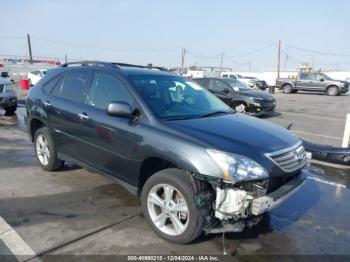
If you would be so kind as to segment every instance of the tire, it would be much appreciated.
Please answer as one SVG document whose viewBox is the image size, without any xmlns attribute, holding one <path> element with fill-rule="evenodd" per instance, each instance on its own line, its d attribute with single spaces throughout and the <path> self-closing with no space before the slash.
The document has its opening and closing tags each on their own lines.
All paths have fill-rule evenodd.
<svg viewBox="0 0 350 262">
<path fill-rule="evenodd" d="M 327 94 L 331 96 L 338 96 L 340 93 L 339 88 L 336 86 L 329 86 L 327 89 Z"/>
<path fill-rule="evenodd" d="M 173 168 L 160 171 L 150 177 L 146 182 L 143 188 L 141 196 L 142 209 L 145 217 L 152 228 L 159 236 L 171 242 L 179 244 L 185 244 L 189 243 L 200 236 L 202 234 L 204 226 L 204 222 L 200 214 L 200 210 L 195 206 L 194 199 L 201 187 L 196 184 L 191 177 L 182 170 Z M 183 198 L 182 205 L 183 207 L 185 201 L 188 212 L 178 212 L 172 215 L 172 211 L 168 209 L 172 206 L 167 204 L 166 191 L 170 192 L 170 190 L 164 190 L 165 188 L 174 189 L 173 193 L 170 198 L 171 199 L 178 196 Z M 183 231 L 174 230 L 180 227 L 175 227 L 173 221 L 173 216 L 177 217 L 180 216 L 182 220 L 178 219 L 183 227 Z M 158 221 L 160 225 L 156 225 L 154 221 L 158 217 L 163 217 L 162 221 Z M 156 193 L 159 198 L 150 197 Z M 177 206 L 176 202 L 170 202 L 173 203 L 172 208 Z M 155 204 L 153 201 L 157 199 L 156 203 L 161 203 L 161 205 Z M 158 206 L 158 213 L 156 212 Z"/>
<path fill-rule="evenodd" d="M 59 169 L 63 166 L 64 162 L 63 160 L 58 159 L 56 150 L 52 137 L 48 128 L 44 127 L 37 130 L 34 137 L 34 144 L 35 154 L 38 161 L 40 165 L 44 170 L 51 171 L 55 171 Z M 42 154 L 39 153 L 42 152 Z"/>
<path fill-rule="evenodd" d="M 283 86 L 283 93 L 287 94 L 291 94 L 293 90 L 293 89 L 292 85 L 288 84 L 287 84 Z"/>
<path fill-rule="evenodd" d="M 7 107 L 4 108 L 5 112 L 8 114 L 14 114 L 14 113 L 17 109 L 17 104 L 15 104 L 15 105 Z"/>
</svg>

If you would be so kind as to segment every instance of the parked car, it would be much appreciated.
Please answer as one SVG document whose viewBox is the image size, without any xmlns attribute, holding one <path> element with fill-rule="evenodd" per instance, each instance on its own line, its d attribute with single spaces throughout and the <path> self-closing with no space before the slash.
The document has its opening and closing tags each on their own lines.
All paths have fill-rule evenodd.
<svg viewBox="0 0 350 262">
<path fill-rule="evenodd" d="M 46 170 L 58 170 L 68 160 L 96 172 L 112 177 L 130 191 L 140 196 L 144 216 L 157 234 L 170 241 L 178 243 L 187 243 L 195 239 L 203 233 L 234 232 L 242 231 L 245 225 L 253 226 L 260 220 L 262 214 L 274 208 L 287 199 L 303 185 L 307 175 L 306 169 L 307 159 L 301 140 L 286 129 L 259 119 L 237 113 L 195 82 L 169 72 L 134 66 L 122 66 L 116 63 L 92 62 L 69 63 L 50 71 L 31 89 L 27 101 L 27 113 L 25 119 L 29 135 L 34 146 L 39 165 Z"/>
<path fill-rule="evenodd" d="M 254 77 L 242 76 L 242 75 L 231 72 L 222 72 L 221 75 L 221 77 L 226 78 L 233 78 L 238 80 L 248 85 L 248 86 L 262 90 L 266 90 L 268 86 L 267 85 L 266 81 L 258 79 L 259 78 Z"/>
<path fill-rule="evenodd" d="M 332 96 L 336 96 L 349 91 L 349 83 L 345 81 L 335 80 L 331 78 L 325 74 L 320 72 L 309 72 L 311 73 L 304 72 L 300 72 L 295 79 L 291 78 L 280 78 L 276 79 L 276 88 L 283 90 L 285 94 L 295 93 L 300 90 L 307 91 L 325 92 Z"/>
<path fill-rule="evenodd" d="M 260 91 L 254 90 L 244 83 L 236 79 L 230 78 L 198 78 L 193 80 L 195 81 L 215 95 L 232 108 L 241 113 L 245 113 L 257 116 L 261 115 L 275 111 L 276 103 L 275 98 L 271 95 L 267 93 Z"/>
<path fill-rule="evenodd" d="M 29 72 L 27 76 L 30 82 L 30 86 L 32 86 L 36 84 L 37 84 L 38 81 L 46 74 L 47 70 L 45 69 L 39 69 Z"/>
<path fill-rule="evenodd" d="M 5 110 L 7 114 L 12 114 L 16 111 L 17 107 L 17 97 L 16 93 L 13 88 L 13 82 L 6 78 L 0 77 L 0 107 L 4 109 Z"/>
</svg>

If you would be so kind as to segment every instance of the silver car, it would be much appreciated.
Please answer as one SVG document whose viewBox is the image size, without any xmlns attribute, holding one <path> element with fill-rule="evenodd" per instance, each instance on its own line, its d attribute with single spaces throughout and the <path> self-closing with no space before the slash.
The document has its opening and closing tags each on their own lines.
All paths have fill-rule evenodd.
<svg viewBox="0 0 350 262">
<path fill-rule="evenodd" d="M 0 77 L 0 107 L 4 109 L 8 114 L 12 114 L 16 111 L 17 107 L 17 97 L 16 93 L 13 88 L 13 83 L 9 80 L 5 78 Z"/>
</svg>

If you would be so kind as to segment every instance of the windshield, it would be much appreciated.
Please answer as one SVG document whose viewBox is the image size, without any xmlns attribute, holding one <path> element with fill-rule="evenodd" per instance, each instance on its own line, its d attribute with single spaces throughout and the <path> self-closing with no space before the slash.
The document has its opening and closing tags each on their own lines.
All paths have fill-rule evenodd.
<svg viewBox="0 0 350 262">
<path fill-rule="evenodd" d="M 327 80 L 334 80 L 331 78 L 327 75 L 323 73 L 320 73 L 320 76 Z"/>
<path fill-rule="evenodd" d="M 247 91 L 252 89 L 246 84 L 238 80 L 234 79 L 225 79 L 224 81 L 228 84 L 236 91 L 237 87 L 239 91 Z"/>
<path fill-rule="evenodd" d="M 154 113 L 159 117 L 165 119 L 179 119 L 196 118 L 217 113 L 232 113 L 233 111 L 227 105 L 196 83 L 182 77 L 176 76 L 150 75 L 131 75 L 129 78 L 142 96 L 149 105 Z"/>
<path fill-rule="evenodd" d="M 13 89 L 12 85 L 8 84 L 0 84 L 0 93 L 13 91 Z"/>
</svg>

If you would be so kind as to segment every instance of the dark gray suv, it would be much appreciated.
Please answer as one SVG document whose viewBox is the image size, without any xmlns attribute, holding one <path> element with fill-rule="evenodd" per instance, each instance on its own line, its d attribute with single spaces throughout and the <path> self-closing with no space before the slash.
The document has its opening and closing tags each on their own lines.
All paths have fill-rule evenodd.
<svg viewBox="0 0 350 262">
<path fill-rule="evenodd" d="M 141 196 L 143 212 L 151 227 L 163 238 L 178 243 L 188 243 L 203 233 L 242 231 L 246 224 L 253 225 L 259 221 L 262 214 L 279 205 L 303 185 L 307 172 L 304 168 L 307 163 L 306 155 L 301 141 L 287 130 L 261 120 L 235 112 L 228 106 L 195 82 L 163 70 L 123 64 L 98 62 L 81 62 L 62 66 L 49 72 L 30 91 L 27 101 L 27 113 L 26 120 L 29 136 L 33 142 L 38 162 L 45 170 L 53 171 L 59 169 L 66 160 L 113 178 L 132 192 Z"/>
</svg>

